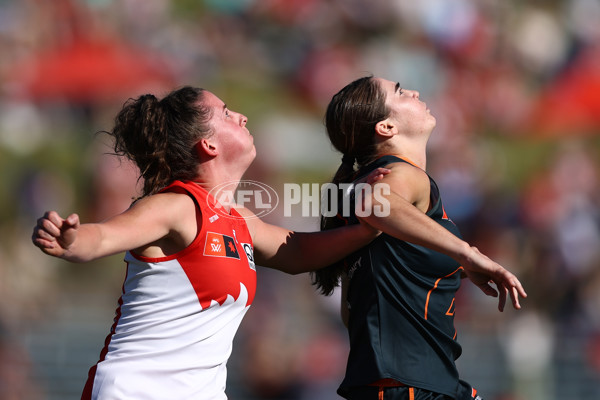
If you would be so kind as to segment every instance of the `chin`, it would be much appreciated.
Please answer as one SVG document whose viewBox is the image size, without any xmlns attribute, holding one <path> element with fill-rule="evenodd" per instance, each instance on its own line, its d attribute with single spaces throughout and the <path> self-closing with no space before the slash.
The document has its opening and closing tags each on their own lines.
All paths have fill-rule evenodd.
<svg viewBox="0 0 600 400">
<path fill-rule="evenodd" d="M 248 151 L 247 156 L 247 160 L 248 158 L 247 164 L 248 166 L 252 164 L 252 163 L 255 159 L 257 154 L 256 151 L 255 147 L 253 146 L 251 150 Z"/>
<path fill-rule="evenodd" d="M 436 118 L 432 115 L 430 114 L 431 123 L 432 129 L 436 127 L 437 122 Z"/>
</svg>

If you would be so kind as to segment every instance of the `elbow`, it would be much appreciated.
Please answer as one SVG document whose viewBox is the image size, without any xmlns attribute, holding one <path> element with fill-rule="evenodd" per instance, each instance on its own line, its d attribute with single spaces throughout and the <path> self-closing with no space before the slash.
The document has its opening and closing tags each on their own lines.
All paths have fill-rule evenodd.
<svg viewBox="0 0 600 400">
<path fill-rule="evenodd" d="M 267 268 L 276 270 L 284 273 L 288 275 L 298 275 L 310 271 L 310 269 L 306 269 L 306 266 L 296 265 L 292 263 L 287 262 L 273 262 L 263 261 L 265 262 L 257 263 L 256 265 Z"/>
<path fill-rule="evenodd" d="M 86 263 L 93 260 L 93 258 L 85 256 L 69 255 L 62 257 L 61 258 L 71 263 L 78 263 L 76 264 Z"/>
<path fill-rule="evenodd" d="M 285 272 L 287 274 L 295 276 L 295 275 L 299 275 L 311 271 L 309 270 L 304 268 L 304 269 L 300 266 L 289 266 L 281 271 Z"/>
</svg>

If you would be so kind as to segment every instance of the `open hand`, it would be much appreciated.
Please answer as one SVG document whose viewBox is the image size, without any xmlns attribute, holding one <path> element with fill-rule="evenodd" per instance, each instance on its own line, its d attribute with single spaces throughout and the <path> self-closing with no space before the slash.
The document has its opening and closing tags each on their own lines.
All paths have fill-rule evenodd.
<svg viewBox="0 0 600 400">
<path fill-rule="evenodd" d="M 494 297 L 499 297 L 498 309 L 502 312 L 505 306 L 507 295 L 510 296 L 514 309 L 521 309 L 519 297 L 526 298 L 527 294 L 516 276 L 483 254 L 477 248 L 472 247 L 472 253 L 468 260 L 463 263 L 467 277 L 487 295 Z M 489 283 L 494 283 L 497 289 L 493 288 Z"/>
</svg>

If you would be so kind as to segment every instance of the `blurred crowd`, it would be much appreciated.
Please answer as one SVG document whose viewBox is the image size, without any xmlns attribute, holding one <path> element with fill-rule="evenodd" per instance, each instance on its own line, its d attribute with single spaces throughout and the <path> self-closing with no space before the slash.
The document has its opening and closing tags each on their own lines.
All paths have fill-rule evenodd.
<svg viewBox="0 0 600 400">
<path fill-rule="evenodd" d="M 464 377 L 479 387 L 486 400 L 575 399 L 600 398 L 600 167 L 600 0 L 554 0 L 522 2 L 509 0 L 0 0 L 0 218 L 0 399 L 75 399 L 94 358 L 84 360 L 75 378 L 75 392 L 56 392 L 59 362 L 36 363 L 35 344 L 45 340 L 34 334 L 61 315 L 73 326 L 84 323 L 56 309 L 96 309 L 89 294 L 105 293 L 114 309 L 125 266 L 118 257 L 89 266 L 73 265 L 47 258 L 31 245 L 30 236 L 35 220 L 48 209 L 80 213 L 84 220 L 99 220 L 125 209 L 137 193 L 136 171 L 128 162 L 109 155 L 110 145 L 100 131 L 110 129 L 113 117 L 126 99 L 149 91 L 160 96 L 176 86 L 188 84 L 213 90 L 232 109 L 246 114 L 259 154 L 247 177 L 277 187 L 285 182 L 327 183 L 342 158 L 331 150 L 321 120 L 331 95 L 352 80 L 368 73 L 399 81 L 404 87 L 418 90 L 439 122 L 430 142 L 428 171 L 440 185 L 447 212 L 470 242 L 520 276 L 529 295 L 521 311 L 496 312 L 495 303 L 465 281 L 457 305 L 457 331 L 465 352 L 458 365 Z M 331 398 L 343 374 L 347 347 L 345 332 L 338 317 L 339 299 L 318 296 L 308 276 L 292 277 L 260 268 L 257 298 L 239 332 L 230 364 L 229 394 L 232 399 L 318 400 Z M 269 217 L 281 225 L 302 230 L 317 230 L 318 220 L 299 216 L 289 218 L 273 212 Z M 111 320 L 102 323 L 107 335 Z"/>
</svg>

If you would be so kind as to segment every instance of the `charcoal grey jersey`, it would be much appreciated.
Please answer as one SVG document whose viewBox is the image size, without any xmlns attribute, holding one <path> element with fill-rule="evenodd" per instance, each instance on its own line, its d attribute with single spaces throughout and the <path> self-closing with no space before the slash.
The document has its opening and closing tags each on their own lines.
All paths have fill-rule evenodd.
<svg viewBox="0 0 600 400">
<path fill-rule="evenodd" d="M 351 387 L 367 385 L 384 378 L 391 378 L 410 386 L 448 395 L 454 398 L 461 398 L 469 385 L 459 380 L 455 362 L 461 353 L 461 347 L 456 340 L 456 332 L 454 327 L 455 295 L 460 285 L 462 267 L 453 259 L 441 253 L 397 239 L 384 233 L 368 245 L 345 259 L 349 281 L 347 301 L 350 308 L 349 331 L 351 348 L 345 377 L 338 391 L 341 396 Z M 446 215 L 436 182 L 430 178 L 431 192 L 430 196 L 431 207 L 427 215 L 458 237 L 461 232 Z M 393 156 L 384 156 L 358 172 L 357 179 L 380 167 L 397 162 L 409 162 Z M 357 218 L 353 215 L 348 218 L 348 223 L 357 223 Z"/>
</svg>

